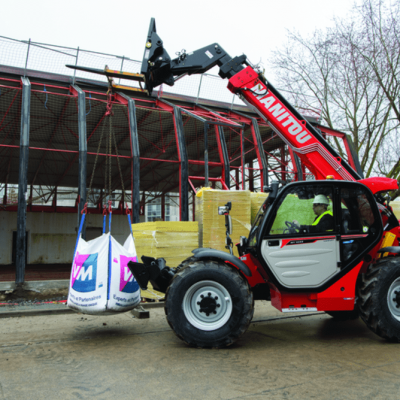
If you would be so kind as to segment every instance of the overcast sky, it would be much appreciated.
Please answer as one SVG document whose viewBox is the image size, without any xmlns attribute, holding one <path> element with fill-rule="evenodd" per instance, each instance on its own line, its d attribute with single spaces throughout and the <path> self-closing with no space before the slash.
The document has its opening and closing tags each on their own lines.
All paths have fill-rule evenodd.
<svg viewBox="0 0 400 400">
<path fill-rule="evenodd" d="M 322 29 L 331 25 L 333 16 L 344 18 L 349 12 L 354 2 L 353 0 L 282 0 L 220 1 L 216 0 L 190 1 L 173 0 L 169 1 L 153 0 L 148 1 L 129 0 L 108 1 L 102 0 L 14 0 L 2 2 L 2 21 L 0 25 L 0 35 L 21 40 L 33 39 L 32 41 L 72 47 L 118 55 L 140 60 L 142 59 L 150 18 L 156 18 L 157 32 L 164 41 L 164 46 L 172 58 L 176 52 L 186 48 L 188 52 L 217 41 L 231 56 L 246 54 L 252 63 L 257 63 L 261 60 L 266 63 L 271 51 L 285 42 L 287 30 L 296 30 L 303 35 L 309 34 L 317 28 Z"/>
</svg>

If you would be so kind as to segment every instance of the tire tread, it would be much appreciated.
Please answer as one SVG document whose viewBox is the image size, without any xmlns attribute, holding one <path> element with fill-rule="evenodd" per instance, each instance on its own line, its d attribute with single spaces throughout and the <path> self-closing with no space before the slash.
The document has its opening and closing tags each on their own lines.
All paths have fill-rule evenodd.
<svg viewBox="0 0 400 400">
<path fill-rule="evenodd" d="M 253 294 L 246 280 L 242 278 L 239 272 L 228 266 L 219 262 L 210 260 L 198 260 L 194 257 L 190 257 L 184 261 L 177 267 L 177 271 L 166 292 L 165 303 L 165 311 L 168 323 L 178 337 L 190 346 L 194 346 L 200 348 L 219 348 L 229 346 L 235 342 L 241 335 L 245 333 L 252 320 L 254 312 L 254 303 Z M 203 270 L 217 270 L 222 272 L 235 282 L 240 289 L 240 295 L 244 301 L 240 324 L 236 329 L 231 331 L 224 337 L 211 344 L 193 337 L 183 337 L 179 330 L 178 324 L 174 324 L 173 318 L 168 310 L 169 306 L 169 298 L 174 295 L 179 285 L 179 281 L 186 278 L 195 271 L 200 271 Z"/>
<path fill-rule="evenodd" d="M 400 270 L 400 257 L 392 257 L 378 260 L 375 264 L 371 264 L 361 278 L 358 288 L 358 305 L 361 318 L 372 331 L 381 337 L 392 342 L 400 342 L 400 323 L 391 316 L 390 311 L 385 309 L 385 303 L 387 309 L 386 297 L 382 299 L 382 295 L 380 295 L 384 289 L 384 285 L 390 285 L 389 281 L 394 269 Z"/>
</svg>

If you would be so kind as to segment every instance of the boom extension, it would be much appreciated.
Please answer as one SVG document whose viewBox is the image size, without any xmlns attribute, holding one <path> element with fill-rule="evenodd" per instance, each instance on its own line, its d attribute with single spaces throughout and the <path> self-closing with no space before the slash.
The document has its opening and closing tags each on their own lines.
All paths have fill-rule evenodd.
<svg viewBox="0 0 400 400">
<path fill-rule="evenodd" d="M 199 74 L 204 73 L 217 65 L 221 67 L 219 75 L 223 78 L 230 78 L 244 68 L 242 64 L 247 64 L 245 55 L 232 59 L 219 44 L 215 43 L 202 48 L 190 53 L 183 50 L 179 53 L 177 58 L 171 60 L 167 52 L 163 46 L 163 42 L 156 32 L 155 18 L 152 18 L 150 24 L 142 63 L 141 72 L 145 77 L 146 83 L 146 89 L 151 93 L 153 88 L 163 83 L 173 86 L 175 81 L 184 75 Z"/>
</svg>

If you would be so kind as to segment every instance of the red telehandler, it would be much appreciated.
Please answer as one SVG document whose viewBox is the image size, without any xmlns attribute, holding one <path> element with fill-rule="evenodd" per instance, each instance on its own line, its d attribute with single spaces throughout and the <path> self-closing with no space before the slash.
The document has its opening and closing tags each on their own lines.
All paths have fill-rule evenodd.
<svg viewBox="0 0 400 400">
<path fill-rule="evenodd" d="M 230 204 L 219 208 L 219 213 L 225 215 L 229 253 L 208 248 L 199 248 L 174 271 L 166 266 L 164 259 L 142 257 L 143 263 L 130 263 L 129 266 L 140 286 L 145 289 L 150 281 L 155 289 L 165 293 L 165 311 L 168 322 L 178 337 L 190 345 L 198 347 L 223 347 L 232 344 L 245 332 L 253 317 L 255 299 L 271 300 L 272 305 L 283 312 L 323 311 L 338 319 L 352 319 L 360 316 L 369 328 L 378 335 L 390 341 L 400 342 L 400 229 L 398 221 L 389 205 L 390 197 L 381 194 L 398 188 L 397 180 L 387 178 L 364 178 L 345 162 L 314 127 L 301 116 L 290 104 L 243 55 L 232 58 L 216 43 L 190 53 L 181 52 L 177 58 L 170 59 L 151 19 L 141 71 L 148 93 L 162 83 L 173 85 L 175 80 L 186 74 L 203 73 L 218 64 L 220 77 L 229 79 L 228 88 L 259 114 L 294 152 L 317 180 L 292 183 L 282 186 L 278 181 L 263 189 L 270 193 L 259 211 L 248 237 L 242 237 L 237 245 L 239 257 L 232 255 Z M 318 208 L 328 215 L 329 226 L 319 228 Z M 318 216 L 310 226 L 305 224 L 304 216 L 309 215 L 312 208 Z"/>
</svg>

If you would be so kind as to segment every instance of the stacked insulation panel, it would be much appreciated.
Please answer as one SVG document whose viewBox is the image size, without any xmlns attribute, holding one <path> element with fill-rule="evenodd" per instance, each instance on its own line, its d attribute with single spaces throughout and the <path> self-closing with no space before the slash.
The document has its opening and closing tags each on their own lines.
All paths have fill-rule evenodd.
<svg viewBox="0 0 400 400">
<path fill-rule="evenodd" d="M 225 217 L 218 214 L 218 207 L 223 206 L 230 200 L 232 204 L 232 208 L 230 212 L 233 224 L 233 233 L 231 236 L 234 245 L 239 241 L 240 236 L 248 236 L 250 227 L 250 220 L 251 200 L 249 191 L 232 191 L 214 190 L 207 188 L 202 188 L 196 195 L 196 209 L 195 218 L 199 225 L 199 247 L 208 247 L 229 252 L 225 247 L 226 230 L 225 225 Z M 238 255 L 236 245 L 232 250 L 237 257 Z"/>
<path fill-rule="evenodd" d="M 392 207 L 392 208 L 395 215 L 397 219 L 400 219 L 400 201 L 395 201 L 388 204 Z"/>
<path fill-rule="evenodd" d="M 158 222 L 150 222 L 133 224 L 132 227 L 138 261 L 140 263 L 143 255 L 156 258 L 165 258 L 167 266 L 175 268 L 184 260 L 192 255 L 192 250 L 198 248 L 198 222 L 192 222 L 156 221 Z M 154 291 L 149 283 L 149 291 L 142 291 L 141 297 L 155 299 L 163 298 L 165 294 Z"/>
<path fill-rule="evenodd" d="M 251 192 L 250 194 L 251 204 L 251 224 L 253 224 L 259 210 L 264 202 L 268 196 L 268 193 L 264 193 L 260 192 L 256 193 Z"/>
</svg>

